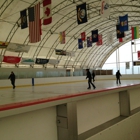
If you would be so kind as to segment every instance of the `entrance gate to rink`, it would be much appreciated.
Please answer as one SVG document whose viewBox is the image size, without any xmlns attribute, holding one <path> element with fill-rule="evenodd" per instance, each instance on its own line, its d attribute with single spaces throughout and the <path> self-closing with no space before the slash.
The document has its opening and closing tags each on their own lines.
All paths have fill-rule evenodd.
<svg viewBox="0 0 140 140">
<path fill-rule="evenodd" d="M 77 126 L 77 115 L 76 102 L 72 102 L 70 103 L 59 105 L 57 107 L 57 119 L 58 135 L 58 140 L 76 140 L 78 139 Z"/>
<path fill-rule="evenodd" d="M 58 140 L 65 140 L 63 139 L 70 140 L 94 140 L 94 138 L 90 138 L 106 129 L 106 131 L 110 127 L 119 123 L 124 120 L 128 120 L 126 119 L 133 115 L 131 113 L 135 111 L 133 110 L 138 110 L 134 113 L 138 113 L 140 109 L 140 101 L 139 103 L 140 96 L 139 91 L 139 87 L 135 88 L 137 89 L 131 89 L 133 88 L 127 89 L 122 88 L 109 92 L 111 91 L 106 91 L 102 93 L 97 93 L 94 98 L 92 95 L 85 95 L 85 98 L 80 100 L 75 101 L 68 103 L 59 105 L 58 104 L 56 108 L 57 110 L 57 124 Z M 122 134 L 122 138 L 126 137 L 130 135 L 129 132 Z M 133 134 L 137 137 L 140 137 L 140 134 Z M 138 129 L 138 127 L 134 128 L 140 130 L 140 125 Z M 114 140 L 118 140 L 118 137 L 114 138 Z M 133 132 L 136 133 L 135 129 Z M 119 138 L 121 138 L 118 133 Z M 109 136 L 108 135 L 108 140 L 109 140 Z M 123 128 L 119 128 L 122 129 L 123 131 Z M 96 139 L 100 140 L 99 138 Z"/>
</svg>

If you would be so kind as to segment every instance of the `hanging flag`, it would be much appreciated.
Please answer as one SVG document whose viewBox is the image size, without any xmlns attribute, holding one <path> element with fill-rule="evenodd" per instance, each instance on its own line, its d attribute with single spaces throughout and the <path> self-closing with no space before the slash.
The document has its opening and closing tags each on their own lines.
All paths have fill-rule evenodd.
<svg viewBox="0 0 140 140">
<path fill-rule="evenodd" d="M 23 58 L 22 57 L 21 64 L 32 65 L 35 63 L 34 59 L 28 58 Z"/>
<path fill-rule="evenodd" d="M 98 30 L 93 30 L 92 33 L 92 42 L 98 42 Z"/>
<path fill-rule="evenodd" d="M 137 51 L 138 56 L 138 60 L 140 60 L 140 51 Z"/>
<path fill-rule="evenodd" d="M 14 64 L 16 64 L 20 62 L 21 58 L 22 57 L 10 56 L 4 56 L 3 58 L 3 62 Z"/>
<path fill-rule="evenodd" d="M 65 31 L 61 32 L 60 33 L 60 42 L 61 44 L 65 44 Z"/>
<path fill-rule="evenodd" d="M 66 51 L 64 50 L 59 49 L 55 49 L 55 54 L 58 55 L 65 55 L 66 57 Z"/>
<path fill-rule="evenodd" d="M 81 49 L 83 48 L 83 43 L 82 39 L 78 39 L 78 48 Z"/>
<path fill-rule="evenodd" d="M 48 59 L 36 58 L 36 59 L 35 63 L 38 64 L 43 64 L 43 65 L 48 63 L 49 60 Z"/>
<path fill-rule="evenodd" d="M 51 0 L 43 0 L 43 8 L 44 14 L 43 21 L 43 25 L 47 25 L 51 23 L 52 21 L 51 7 Z"/>
<path fill-rule="evenodd" d="M 123 38 L 124 36 L 124 32 L 121 32 L 120 29 L 120 25 L 116 25 L 117 38 Z"/>
<path fill-rule="evenodd" d="M 0 41 L 0 49 L 2 49 L 7 48 L 7 47 L 9 43 L 8 42 L 4 42 Z"/>
<path fill-rule="evenodd" d="M 101 3 L 101 10 L 100 11 L 101 17 L 105 18 L 109 16 L 110 12 L 109 4 L 108 0 L 102 0 Z"/>
<path fill-rule="evenodd" d="M 98 34 L 98 42 L 96 42 L 97 47 L 98 46 L 102 45 L 102 34 Z"/>
<path fill-rule="evenodd" d="M 48 64 L 55 65 L 59 64 L 60 60 L 53 59 L 49 59 L 48 62 Z"/>
<path fill-rule="evenodd" d="M 128 31 L 128 15 L 127 14 L 124 16 L 119 16 L 120 26 L 120 30 L 121 32 Z"/>
<path fill-rule="evenodd" d="M 91 37 L 87 37 L 87 47 L 92 47 L 92 37 L 90 36 Z"/>
<path fill-rule="evenodd" d="M 106 45 L 109 45 L 113 43 L 113 33 L 112 32 L 108 32 L 107 35 L 107 40 Z"/>
<path fill-rule="evenodd" d="M 30 48 L 30 46 L 28 45 L 21 44 L 13 43 L 9 43 L 9 44 L 6 50 L 8 51 L 15 52 L 23 52 L 28 53 L 28 52 Z"/>
<path fill-rule="evenodd" d="M 27 20 L 27 16 L 26 9 L 22 11 L 20 11 L 20 13 L 21 25 L 21 29 L 24 29 L 28 27 Z"/>
<path fill-rule="evenodd" d="M 86 37 L 86 35 L 84 31 L 83 33 L 82 31 L 81 36 L 82 41 L 85 41 Z"/>
<path fill-rule="evenodd" d="M 29 37 L 30 43 L 35 43 L 40 41 L 41 39 L 41 37 L 40 32 L 41 34 L 40 29 L 41 31 L 40 22 L 40 3 L 39 3 L 33 7 L 28 8 L 29 20 Z"/>
<path fill-rule="evenodd" d="M 86 22 L 87 22 L 87 16 L 86 3 L 84 3 L 82 4 L 77 6 L 77 20 L 78 24 L 82 24 Z"/>
<path fill-rule="evenodd" d="M 137 26 L 135 27 L 131 27 L 132 39 L 133 40 L 134 39 L 138 39 L 139 37 L 139 27 Z"/>
</svg>

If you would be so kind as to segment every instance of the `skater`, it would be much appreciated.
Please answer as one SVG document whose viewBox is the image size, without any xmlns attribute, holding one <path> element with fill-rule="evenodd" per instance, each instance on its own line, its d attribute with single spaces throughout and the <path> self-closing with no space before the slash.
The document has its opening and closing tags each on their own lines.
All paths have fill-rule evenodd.
<svg viewBox="0 0 140 140">
<path fill-rule="evenodd" d="M 15 75 L 12 71 L 10 75 L 10 76 L 7 78 L 11 80 L 11 84 L 13 85 L 13 89 L 15 89 Z"/>
<path fill-rule="evenodd" d="M 117 85 L 119 81 L 119 85 L 120 83 L 121 85 L 120 76 L 122 76 L 119 70 L 116 72 L 116 83 Z"/>
<path fill-rule="evenodd" d="M 87 75 L 86 80 L 88 77 L 88 88 L 86 89 L 91 89 L 90 83 L 92 85 L 94 89 L 96 88 L 94 84 L 92 82 L 92 77 L 90 72 L 89 69 L 86 69 Z"/>
</svg>

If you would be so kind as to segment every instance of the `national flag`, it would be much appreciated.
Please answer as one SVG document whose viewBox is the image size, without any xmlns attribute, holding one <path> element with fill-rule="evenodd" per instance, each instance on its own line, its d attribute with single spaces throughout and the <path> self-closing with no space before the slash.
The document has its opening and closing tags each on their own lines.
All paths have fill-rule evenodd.
<svg viewBox="0 0 140 140">
<path fill-rule="evenodd" d="M 109 4 L 108 0 L 102 0 L 101 3 L 101 10 L 100 11 L 101 17 L 105 18 L 109 16 L 110 12 Z"/>
<path fill-rule="evenodd" d="M 96 42 L 97 47 L 98 46 L 102 45 L 102 34 L 98 34 L 98 42 Z"/>
<path fill-rule="evenodd" d="M 124 16 L 119 16 L 120 28 L 120 30 L 121 32 L 128 31 L 128 15 L 127 14 Z"/>
<path fill-rule="evenodd" d="M 78 39 L 78 48 L 81 49 L 83 48 L 83 43 L 82 39 Z"/>
<path fill-rule="evenodd" d="M 81 36 L 82 41 L 85 41 L 86 37 L 86 35 L 84 31 L 83 33 L 82 31 Z"/>
<path fill-rule="evenodd" d="M 21 29 L 24 29 L 28 27 L 27 20 L 27 16 L 26 9 L 22 11 L 20 11 L 20 13 L 21 25 Z"/>
<path fill-rule="evenodd" d="M 29 37 L 30 43 L 35 43 L 40 41 L 41 40 L 41 36 L 40 33 L 41 35 L 40 29 L 41 31 L 40 20 L 40 1 L 38 4 L 33 7 L 28 8 L 29 20 Z"/>
<path fill-rule="evenodd" d="M 51 7 L 51 0 L 43 0 L 43 8 L 44 16 L 43 21 L 43 25 L 47 25 L 51 23 L 52 21 Z"/>
<path fill-rule="evenodd" d="M 60 42 L 61 44 L 65 44 L 65 31 L 61 32 L 60 33 Z"/>
<path fill-rule="evenodd" d="M 78 24 L 82 24 L 86 22 L 87 22 L 87 16 L 86 3 L 84 3 L 82 4 L 77 6 L 77 20 Z"/>
<path fill-rule="evenodd" d="M 107 35 L 107 40 L 106 45 L 109 45 L 113 43 L 113 33 L 112 32 L 108 32 Z"/>
<path fill-rule="evenodd" d="M 124 36 L 124 32 L 121 32 L 120 29 L 120 25 L 116 25 L 117 38 L 123 38 Z"/>
<path fill-rule="evenodd" d="M 138 60 L 140 60 L 140 51 L 137 51 L 138 56 Z"/>
<path fill-rule="evenodd" d="M 137 26 L 135 27 L 131 27 L 132 39 L 133 40 L 134 39 L 138 39 L 139 37 L 139 27 Z"/>
<path fill-rule="evenodd" d="M 87 47 L 92 47 L 92 37 L 90 36 L 88 37 L 87 38 Z"/>
<path fill-rule="evenodd" d="M 92 33 L 92 42 L 98 42 L 98 30 L 93 30 Z"/>
</svg>

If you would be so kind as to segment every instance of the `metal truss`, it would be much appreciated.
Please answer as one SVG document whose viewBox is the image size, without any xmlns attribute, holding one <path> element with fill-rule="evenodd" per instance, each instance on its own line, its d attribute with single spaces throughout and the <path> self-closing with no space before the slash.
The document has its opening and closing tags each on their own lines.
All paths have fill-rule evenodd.
<svg viewBox="0 0 140 140">
<path fill-rule="evenodd" d="M 85 48 L 79 51 L 77 48 L 77 42 L 75 41 L 79 36 L 81 32 L 81 31 L 85 31 L 87 35 L 89 35 L 91 31 L 91 30 L 98 29 L 100 34 L 104 33 L 105 34 L 108 32 L 116 30 L 114 26 L 116 25 L 119 14 L 124 14 L 129 13 L 129 24 L 130 26 L 135 25 L 140 25 L 140 21 L 139 14 L 140 6 L 139 1 L 129 1 L 131 0 L 125 1 L 125 3 L 121 0 L 121 4 L 116 0 L 110 0 L 110 4 L 111 12 L 109 18 L 104 19 L 100 18 L 100 0 L 94 1 L 91 0 L 87 1 L 87 7 L 89 20 L 85 27 L 83 29 L 82 25 L 79 29 L 80 30 L 75 29 L 78 27 L 75 16 L 77 11 L 73 8 L 69 9 L 69 13 L 65 15 L 58 21 L 47 31 L 43 31 L 45 34 L 42 40 L 40 41 L 38 46 L 33 55 L 33 59 L 34 58 L 38 57 L 41 51 L 45 44 L 50 38 L 52 34 L 59 34 L 55 31 L 58 29 L 70 19 L 74 20 L 73 21 L 65 30 L 66 31 L 66 35 L 70 37 L 70 38 L 67 43 L 66 43 L 62 49 L 68 51 L 69 47 L 73 47 L 72 51 L 75 51 L 75 53 L 79 53 L 75 59 L 75 61 L 71 67 L 90 67 L 88 68 L 95 66 L 101 67 L 105 61 L 116 48 L 121 44 L 115 44 L 117 45 L 113 48 L 104 45 L 100 47 L 95 47 L 95 45 L 93 45 L 93 47 L 87 51 Z M 52 12 L 52 16 L 59 13 L 62 9 L 64 9 L 68 8 L 72 6 L 75 6 L 84 2 L 84 0 L 65 0 L 54 7 L 53 6 Z M 18 19 L 13 26 L 13 27 L 10 32 L 6 39 L 6 42 L 10 42 L 18 29 L 17 23 L 18 23 L 20 19 Z M 55 49 L 56 49 L 59 44 L 59 36 L 54 42 L 54 43 L 46 55 L 46 58 L 51 58 Z M 13 0 L 6 0 L 0 8 L 0 14 L 1 16 L 11 3 L 12 4 Z M 69 60 L 65 62 L 64 67 L 69 67 L 70 65 L 70 58 Z M 28 35 L 25 39 L 24 44 L 29 44 Z M 59 60 L 63 60 L 63 56 L 57 56 L 58 61 Z M 75 33 L 71 36 L 68 34 L 76 30 L 76 33 Z M 5 54 L 6 50 L 2 50 L 1 55 Z M 19 53 L 18 56 L 22 57 L 24 53 Z M 106 35 L 102 35 L 105 42 Z M 37 1 L 35 0 L 34 2 L 29 5 L 31 6 Z M 114 45 L 116 41 L 115 39 L 115 42 L 111 45 Z M 72 45 L 74 41 L 74 45 L 72 46 Z M 86 57 L 83 57 L 83 53 L 84 55 Z"/>
</svg>

